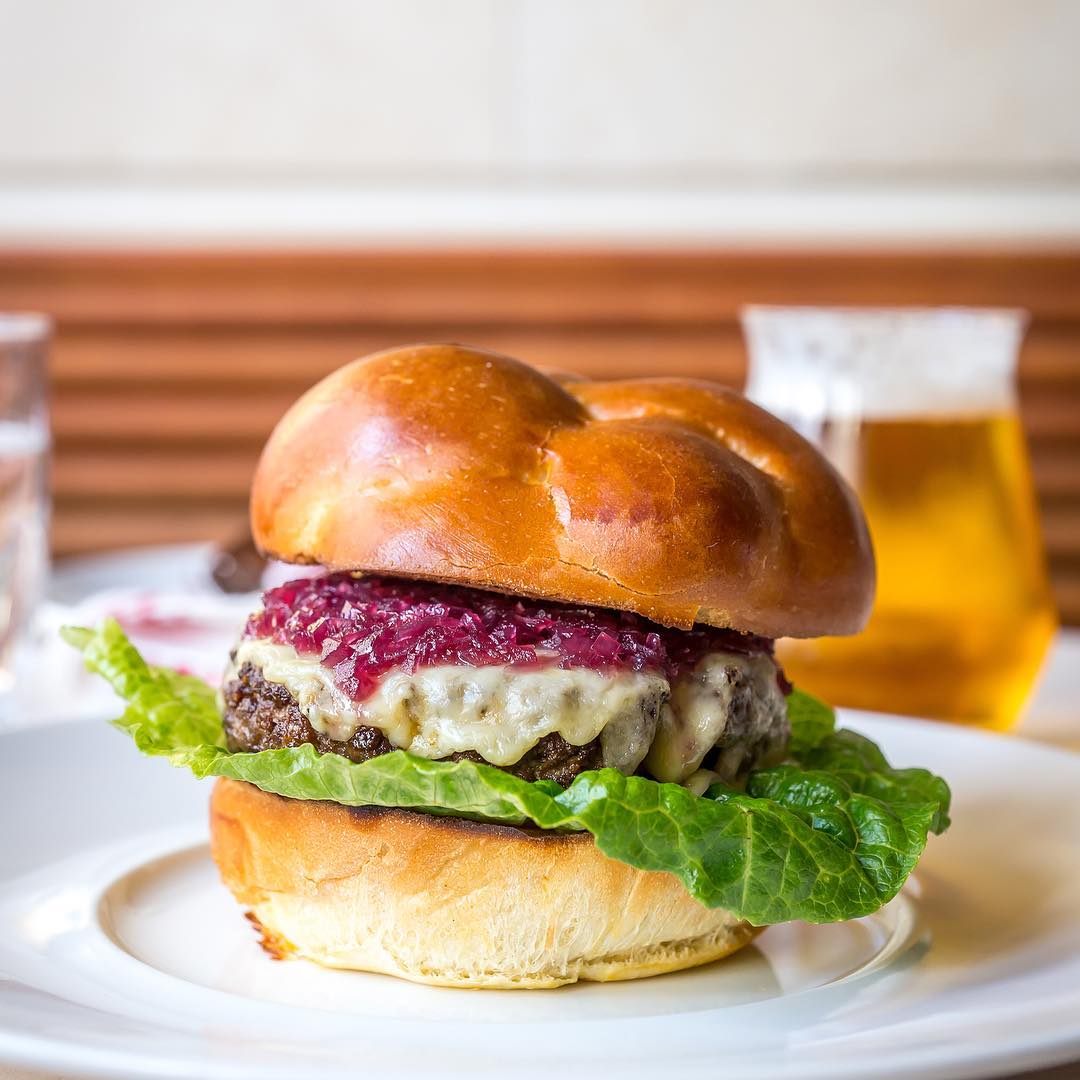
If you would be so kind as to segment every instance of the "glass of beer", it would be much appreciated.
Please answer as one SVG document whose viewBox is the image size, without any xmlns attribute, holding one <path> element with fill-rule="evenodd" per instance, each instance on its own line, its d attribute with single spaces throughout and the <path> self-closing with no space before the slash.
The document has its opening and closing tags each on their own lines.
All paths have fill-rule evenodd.
<svg viewBox="0 0 1080 1080">
<path fill-rule="evenodd" d="M 788 422 L 819 446 L 859 493 L 870 526 L 878 567 L 877 598 L 867 629 L 853 637 L 783 641 L 777 650 L 791 680 L 837 704 L 1005 729 L 1016 723 L 1033 687 L 1056 626 L 1025 443 L 1015 403 L 1015 371 L 1026 317 L 1016 310 L 804 308 L 752 306 L 742 314 L 750 356 L 747 396 Z"/>
</svg>

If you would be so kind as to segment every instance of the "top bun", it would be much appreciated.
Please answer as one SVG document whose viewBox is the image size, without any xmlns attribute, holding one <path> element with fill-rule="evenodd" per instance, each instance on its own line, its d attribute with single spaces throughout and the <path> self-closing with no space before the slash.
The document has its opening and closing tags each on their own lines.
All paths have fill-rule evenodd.
<svg viewBox="0 0 1080 1080">
<path fill-rule="evenodd" d="M 314 386 L 283 416 L 264 449 L 254 481 L 251 504 L 253 537 L 261 550 L 284 561 L 442 581 L 521 595 L 634 611 L 656 622 L 683 627 L 700 622 L 770 637 L 852 633 L 863 627 L 873 599 L 874 561 L 865 521 L 853 492 L 814 447 L 782 422 L 728 389 L 703 380 L 655 379 L 595 382 L 563 375 L 555 379 L 506 356 L 458 345 L 430 344 L 384 351 L 348 364 Z"/>
</svg>

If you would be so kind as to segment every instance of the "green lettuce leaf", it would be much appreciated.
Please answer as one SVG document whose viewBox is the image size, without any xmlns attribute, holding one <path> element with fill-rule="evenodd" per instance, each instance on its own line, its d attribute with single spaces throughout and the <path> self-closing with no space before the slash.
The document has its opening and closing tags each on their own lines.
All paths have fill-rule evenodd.
<svg viewBox="0 0 1080 1080">
<path fill-rule="evenodd" d="M 65 627 L 64 638 L 81 651 L 89 668 L 104 676 L 128 706 L 115 725 L 130 735 L 142 753 L 163 757 L 201 777 L 229 777 L 286 797 L 411 809 L 510 824 L 533 823 L 543 829 L 588 830 L 604 854 L 643 870 L 671 872 L 704 906 L 724 908 L 757 925 L 800 919 L 819 924 L 871 914 L 896 894 L 915 865 L 930 834 L 948 825 L 949 790 L 943 780 L 922 769 L 892 770 L 876 745 L 851 731 L 837 730 L 831 708 L 798 690 L 788 698 L 792 730 L 790 761 L 751 773 L 744 792 L 716 784 L 700 797 L 685 788 L 605 769 L 581 773 L 566 790 L 550 782 L 530 783 L 490 766 L 468 762 L 431 761 L 399 750 L 358 764 L 335 754 L 320 755 L 311 745 L 250 753 L 231 753 L 225 745 L 215 690 L 194 677 L 148 666 L 113 620 L 95 630 Z"/>
<path fill-rule="evenodd" d="M 835 726 L 835 713 L 831 707 L 804 691 L 794 688 L 787 698 L 788 715 L 792 730 L 790 748 L 792 753 L 799 754 L 814 748 L 834 732 Z"/>
</svg>

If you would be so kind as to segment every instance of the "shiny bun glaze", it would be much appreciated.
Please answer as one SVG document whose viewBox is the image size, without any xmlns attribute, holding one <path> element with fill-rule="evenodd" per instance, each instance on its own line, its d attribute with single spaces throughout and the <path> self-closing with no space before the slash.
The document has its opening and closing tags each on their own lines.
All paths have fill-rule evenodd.
<svg viewBox="0 0 1080 1080">
<path fill-rule="evenodd" d="M 701 380 L 652 379 L 600 382 L 555 379 L 506 356 L 457 345 L 420 345 L 378 353 L 340 368 L 305 394 L 280 421 L 261 457 L 252 492 L 252 530 L 259 548 L 284 561 L 448 582 L 527 596 L 633 611 L 664 625 L 688 627 L 696 622 L 771 637 L 855 633 L 868 618 L 875 572 L 866 524 L 853 493 L 817 450 L 787 426 L 727 388 Z"/>
</svg>

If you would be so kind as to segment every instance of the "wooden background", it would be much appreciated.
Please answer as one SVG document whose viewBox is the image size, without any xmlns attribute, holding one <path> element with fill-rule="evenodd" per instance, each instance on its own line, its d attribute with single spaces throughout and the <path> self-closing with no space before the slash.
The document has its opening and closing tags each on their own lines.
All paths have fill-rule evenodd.
<svg viewBox="0 0 1080 1080">
<path fill-rule="evenodd" d="M 333 367 L 374 349 L 420 340 L 457 340 L 502 350 L 530 361 L 603 377 L 637 374 L 692 374 L 742 386 L 746 362 L 736 312 L 746 302 L 1018 305 L 1034 315 L 1021 363 L 1020 388 L 1056 593 L 1064 618 L 1080 622 L 1080 253 L 980 255 L 940 252 L 902 254 L 772 253 L 304 253 L 24 253 L 0 255 L 0 309 L 35 309 L 52 314 L 59 328 L 52 359 L 55 505 L 54 546 L 59 556 L 125 545 L 189 539 L 235 540 L 244 530 L 247 488 L 259 447 L 280 414 L 301 391 Z"/>
</svg>

